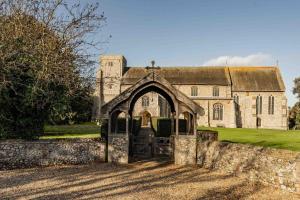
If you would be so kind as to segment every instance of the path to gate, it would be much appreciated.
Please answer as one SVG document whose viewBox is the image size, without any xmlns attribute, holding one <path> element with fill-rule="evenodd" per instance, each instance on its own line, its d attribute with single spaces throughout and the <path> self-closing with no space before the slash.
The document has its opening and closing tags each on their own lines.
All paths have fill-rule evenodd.
<svg viewBox="0 0 300 200">
<path fill-rule="evenodd" d="M 92 199 L 162 199 L 166 200 L 171 199 L 239 199 L 297 199 L 296 195 L 276 189 L 257 184 L 252 184 L 246 179 L 226 175 L 196 167 L 178 166 L 160 160 L 158 161 L 154 160 L 144 162 L 137 162 L 126 165 L 117 165 L 106 163 L 99 163 L 91 165 L 59 166 L 55 167 L 24 169 L 4 171 L 0 171 L 0 191 L 1 199 L 81 199 L 83 200 Z"/>
</svg>

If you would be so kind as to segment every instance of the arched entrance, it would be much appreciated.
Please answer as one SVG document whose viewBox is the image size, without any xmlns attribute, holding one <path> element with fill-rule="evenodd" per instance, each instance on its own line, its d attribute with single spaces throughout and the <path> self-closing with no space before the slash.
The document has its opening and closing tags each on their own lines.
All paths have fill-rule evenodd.
<svg viewBox="0 0 300 200">
<path fill-rule="evenodd" d="M 182 151 L 176 147 L 176 143 L 172 142 L 176 138 L 180 139 L 179 134 L 179 114 L 186 111 L 192 115 L 188 117 L 189 133 L 185 133 L 186 136 L 193 135 L 192 140 L 194 146 L 196 143 L 196 119 L 197 113 L 200 113 L 201 107 L 192 100 L 171 85 L 168 81 L 161 77 L 153 71 L 139 81 L 134 85 L 126 89 L 126 90 L 109 102 L 101 107 L 101 111 L 103 118 L 106 118 L 108 122 L 108 135 L 107 139 L 108 145 L 108 161 L 111 162 L 128 163 L 133 154 L 134 147 L 133 146 L 133 139 L 136 135 L 136 131 L 140 128 L 138 124 L 142 122 L 134 121 L 132 114 L 134 106 L 138 99 L 145 94 L 149 92 L 155 92 L 164 97 L 169 104 L 171 113 L 170 122 L 170 135 L 167 139 L 169 142 L 171 160 L 175 154 Z M 125 124 L 126 134 L 120 135 L 116 135 L 111 132 L 111 126 L 114 124 L 112 114 L 117 110 L 124 111 L 126 126 Z M 147 118 L 145 114 L 145 119 Z"/>
<path fill-rule="evenodd" d="M 130 144 L 130 154 L 129 154 L 133 161 L 155 157 L 173 157 L 173 152 L 172 143 L 174 135 L 174 131 L 176 128 L 174 117 L 167 118 L 161 119 L 157 116 L 152 122 L 150 111 L 144 110 L 140 112 L 141 122 L 141 126 L 138 133 L 135 135 L 131 135 L 129 140 Z M 159 95 L 165 99 L 171 109 L 171 112 L 176 113 L 175 108 L 175 104 L 176 100 L 174 96 L 170 95 L 167 90 L 156 83 L 149 84 L 143 85 L 134 92 L 129 99 L 128 102 L 129 107 L 128 112 L 131 117 L 134 112 L 135 106 L 140 102 L 139 100 L 147 96 L 147 94 L 155 94 Z M 144 108 L 149 110 L 149 107 Z"/>
<path fill-rule="evenodd" d="M 140 114 L 141 118 L 141 126 L 144 127 L 151 127 L 151 115 L 148 111 L 144 110 L 146 111 L 142 111 Z"/>
</svg>

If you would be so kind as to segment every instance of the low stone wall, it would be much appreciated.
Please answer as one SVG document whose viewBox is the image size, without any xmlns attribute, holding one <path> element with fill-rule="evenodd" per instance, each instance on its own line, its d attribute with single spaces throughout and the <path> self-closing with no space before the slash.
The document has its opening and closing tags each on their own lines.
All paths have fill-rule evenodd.
<svg viewBox="0 0 300 200">
<path fill-rule="evenodd" d="M 217 141 L 218 139 L 218 133 L 217 131 L 207 130 L 197 130 L 197 140 L 200 141 Z"/>
<path fill-rule="evenodd" d="M 153 144 L 153 154 L 154 156 L 158 156 L 165 155 L 171 157 L 173 154 L 173 150 L 171 144 L 171 140 L 174 138 L 166 137 L 154 137 L 152 142 Z"/>
<path fill-rule="evenodd" d="M 22 168 L 38 166 L 44 166 L 66 164 L 83 164 L 96 161 L 104 161 L 105 155 L 105 144 L 98 139 L 50 139 L 48 140 L 27 141 L 23 140 L 8 140 L 0 141 L 0 169 L 7 169 Z"/>
<path fill-rule="evenodd" d="M 193 135 L 178 135 L 174 137 L 175 148 L 174 151 L 174 160 L 176 165 L 195 165 L 196 163 L 196 153 L 197 141 L 197 137 Z"/>
<path fill-rule="evenodd" d="M 238 175 L 242 174 L 247 176 L 250 180 L 258 181 L 286 190 L 293 192 L 300 192 L 300 176 L 300 153 L 286 150 L 281 150 L 242 144 L 238 144 L 213 141 L 198 141 L 197 146 L 197 164 L 204 168 L 217 169 L 227 173 Z"/>
</svg>

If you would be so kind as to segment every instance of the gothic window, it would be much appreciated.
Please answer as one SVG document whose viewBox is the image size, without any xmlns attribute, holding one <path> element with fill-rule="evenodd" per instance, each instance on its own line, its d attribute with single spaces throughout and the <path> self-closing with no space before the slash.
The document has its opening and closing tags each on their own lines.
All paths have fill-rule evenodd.
<svg viewBox="0 0 300 200">
<path fill-rule="evenodd" d="M 268 107 L 268 111 L 269 115 L 273 115 L 274 113 L 274 96 L 270 95 L 272 96 L 269 96 Z"/>
<path fill-rule="evenodd" d="M 213 96 L 219 96 L 219 88 L 215 86 L 214 88 L 213 86 Z"/>
<path fill-rule="evenodd" d="M 223 120 L 223 105 L 219 103 L 217 103 L 213 105 L 213 120 Z"/>
<path fill-rule="evenodd" d="M 113 62 L 108 62 L 108 66 L 113 66 Z"/>
<path fill-rule="evenodd" d="M 261 118 L 258 117 L 256 122 L 256 126 L 259 127 L 261 127 Z"/>
<path fill-rule="evenodd" d="M 234 102 L 237 104 L 239 104 L 239 96 L 238 95 L 234 95 Z"/>
<path fill-rule="evenodd" d="M 191 89 L 191 96 L 198 96 L 198 88 L 196 86 L 192 86 Z"/>
<path fill-rule="evenodd" d="M 261 97 L 260 95 L 256 97 L 256 114 L 262 114 L 262 95 Z"/>
<path fill-rule="evenodd" d="M 144 96 L 143 98 L 142 96 L 142 106 L 144 107 L 148 107 L 149 105 L 149 97 L 148 96 Z"/>
</svg>

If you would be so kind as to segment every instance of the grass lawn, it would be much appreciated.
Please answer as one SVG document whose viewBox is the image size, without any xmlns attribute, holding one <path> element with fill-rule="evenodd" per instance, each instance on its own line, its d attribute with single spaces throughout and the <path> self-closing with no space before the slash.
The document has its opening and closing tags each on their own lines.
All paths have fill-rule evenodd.
<svg viewBox="0 0 300 200">
<path fill-rule="evenodd" d="M 215 130 L 219 132 L 219 141 L 226 141 L 236 143 L 242 143 L 275 148 L 292 150 L 295 151 L 300 151 L 300 130 L 291 130 L 287 131 L 281 130 L 259 129 L 230 128 L 215 128 L 199 127 L 199 129 L 206 129 Z M 45 132 L 44 136 L 41 136 L 40 139 L 46 139 L 69 138 L 96 138 L 100 136 L 100 127 L 93 123 L 84 123 L 86 124 L 74 125 L 65 125 L 45 126 Z"/>
<path fill-rule="evenodd" d="M 236 143 L 245 143 L 260 146 L 270 147 L 274 148 L 285 149 L 296 151 L 300 151 L 300 130 L 291 130 L 287 131 L 283 130 L 258 129 L 233 128 L 211 128 L 201 127 L 198 129 L 215 130 L 219 132 L 219 140 L 231 142 Z"/>
<path fill-rule="evenodd" d="M 45 131 L 44 135 L 39 138 L 41 139 L 48 139 L 67 138 L 95 138 L 100 137 L 100 127 L 93 123 L 84 123 L 86 124 L 72 125 L 49 125 L 45 126 Z"/>
</svg>

